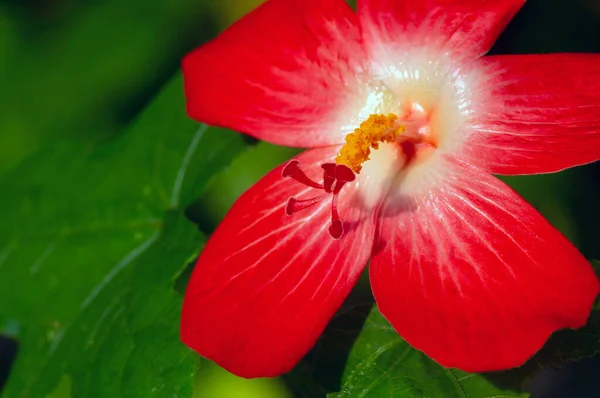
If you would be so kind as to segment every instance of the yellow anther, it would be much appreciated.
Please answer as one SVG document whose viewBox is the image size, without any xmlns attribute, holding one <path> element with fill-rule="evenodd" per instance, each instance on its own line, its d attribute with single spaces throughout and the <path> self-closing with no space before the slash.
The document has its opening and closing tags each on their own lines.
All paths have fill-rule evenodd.
<svg viewBox="0 0 600 398">
<path fill-rule="evenodd" d="M 346 143 L 342 148 L 334 161 L 338 164 L 343 164 L 349 167 L 356 173 L 360 173 L 363 163 L 369 159 L 371 148 L 375 149 L 379 149 L 379 143 L 383 142 L 387 143 L 396 141 L 397 137 L 405 130 L 405 126 L 398 126 L 396 122 L 398 118 L 396 114 L 381 115 L 383 114 L 371 114 L 368 119 L 361 123 L 359 128 L 357 128 L 345 138 Z"/>
</svg>

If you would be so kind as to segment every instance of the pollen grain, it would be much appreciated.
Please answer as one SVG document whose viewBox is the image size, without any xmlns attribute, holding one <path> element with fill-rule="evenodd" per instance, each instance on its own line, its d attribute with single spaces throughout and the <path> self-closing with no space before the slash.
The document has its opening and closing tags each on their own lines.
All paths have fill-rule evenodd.
<svg viewBox="0 0 600 398">
<path fill-rule="evenodd" d="M 405 127 L 397 124 L 398 116 L 392 113 L 387 115 L 377 114 L 372 114 L 357 128 L 351 133 L 346 136 L 344 145 L 335 159 L 335 163 L 345 165 L 358 174 L 362 169 L 362 164 L 369 159 L 371 148 L 378 149 L 380 143 L 388 143 L 396 141 L 397 137 L 405 130 Z"/>
</svg>

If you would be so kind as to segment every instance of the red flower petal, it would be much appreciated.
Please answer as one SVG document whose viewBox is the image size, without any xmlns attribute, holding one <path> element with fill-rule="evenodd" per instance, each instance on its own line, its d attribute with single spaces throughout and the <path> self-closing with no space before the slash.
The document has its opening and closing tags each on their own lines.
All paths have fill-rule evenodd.
<svg viewBox="0 0 600 398">
<path fill-rule="evenodd" d="M 339 307 L 359 277 L 368 259 L 374 236 L 373 214 L 362 214 L 358 207 L 350 207 L 350 201 L 355 200 L 356 186 L 349 183 L 341 191 L 338 201 L 338 208 L 344 224 L 344 235 L 339 239 L 333 239 L 328 231 L 330 224 L 330 204 L 329 200 L 289 216 L 284 212 L 289 197 L 301 198 L 320 193 L 290 179 L 281 178 L 283 166 L 274 170 L 241 196 L 212 236 L 197 262 L 185 296 L 181 325 L 182 340 L 193 349 L 235 374 L 244 377 L 276 376 L 292 368 L 313 345 L 334 313 Z M 298 157 L 300 166 L 308 176 L 318 181 L 322 178 L 321 162 L 333 160 L 340 147 L 330 147 L 307 151 Z"/>
<path fill-rule="evenodd" d="M 365 59 L 356 15 L 343 0 L 270 0 L 236 23 L 213 41 L 192 52 L 183 61 L 188 113 L 194 118 L 209 124 L 231 128 L 277 144 L 301 147 L 315 147 L 343 143 L 346 132 L 340 127 L 348 122 L 348 115 L 343 114 L 346 104 L 357 95 L 353 90 L 357 73 L 362 70 L 361 64 Z"/>
<path fill-rule="evenodd" d="M 381 232 L 384 242 L 376 246 L 370 268 L 373 291 L 382 313 L 408 342 L 446 367 L 455 367 L 468 371 L 490 371 L 520 366 L 542 346 L 552 332 L 565 327 L 578 328 L 585 324 L 595 297 L 599 290 L 599 283 L 591 267 L 580 253 L 534 209 L 502 182 L 472 166 L 452 161 L 447 163 L 446 185 L 420 199 L 405 199 L 404 205 L 388 201 L 382 217 Z"/>
<path fill-rule="evenodd" d="M 474 120 L 473 134 L 468 137 L 466 149 L 473 161 L 492 173 L 505 174 L 527 174 L 553 172 L 600 159 L 600 54 L 553 54 L 549 55 L 527 55 L 483 57 L 484 72 L 489 76 L 484 87 L 477 88 L 488 94 L 489 102 L 485 103 L 485 113 Z"/>
<path fill-rule="evenodd" d="M 409 0 L 358 0 L 358 12 L 364 30 L 365 38 L 369 45 L 377 54 L 392 57 L 408 52 L 420 51 L 424 48 L 433 51 L 430 55 L 437 59 L 449 52 L 454 59 L 461 59 L 467 61 L 477 58 L 487 52 L 508 23 L 525 2 L 525 0 L 431 0 L 427 1 Z"/>
</svg>

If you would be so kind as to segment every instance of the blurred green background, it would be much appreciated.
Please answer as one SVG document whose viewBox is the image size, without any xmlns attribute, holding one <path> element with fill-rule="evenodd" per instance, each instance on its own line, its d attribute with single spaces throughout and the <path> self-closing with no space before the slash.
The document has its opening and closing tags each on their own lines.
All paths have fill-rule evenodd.
<svg viewBox="0 0 600 398">
<path fill-rule="evenodd" d="M 185 53 L 212 37 L 261 2 L 256 0 L 0 0 L 0 180 L 5 182 L 3 195 L 10 195 L 16 185 L 23 165 L 65 143 L 82 146 L 99 144 L 113 140 L 125 132 L 159 93 L 179 72 L 180 60 Z M 491 52 L 495 53 L 600 52 L 600 0 L 530 0 L 506 31 Z M 597 164 L 551 175 L 505 179 L 571 239 L 588 258 L 600 259 L 600 236 L 597 231 L 600 224 L 600 170 Z M 209 234 L 238 195 L 272 167 L 286 160 L 296 151 L 246 139 L 234 142 L 237 148 L 230 165 L 211 177 L 192 205 L 185 208 L 188 218 L 199 224 L 202 233 Z M 293 396 L 281 379 L 250 381 L 239 379 L 211 365 L 203 365 L 195 376 L 194 393 L 196 397 L 221 398 L 284 398 Z M 576 373 L 562 373 L 565 384 L 581 385 L 576 377 L 598 365 L 590 363 Z M 50 397 L 71 397 L 70 379 L 63 379 Z M 558 390 L 543 380 L 537 383 L 539 397 L 554 397 Z M 357 297 L 368 297 L 368 283 L 364 280 L 357 288 Z M 75 167 L 77 162 L 57 165 L 57 172 Z M 27 291 L 27 280 L 14 288 Z M 9 327 L 0 330 L 9 335 Z"/>
<path fill-rule="evenodd" d="M 4 1 L 0 2 L 0 177 L 13 174 L 22 162 L 59 142 L 103 142 L 123 133 L 168 81 L 179 72 L 180 60 L 185 53 L 213 36 L 261 2 L 257 0 L 45 0 Z M 213 365 L 203 364 L 195 378 L 194 397 L 247 398 L 253 397 L 282 398 L 291 397 L 281 380 L 245 380 L 237 378 Z M 239 193 L 274 165 L 286 159 L 293 151 L 261 144 L 246 155 L 260 164 L 238 170 L 233 185 L 214 184 L 214 195 L 205 195 L 204 199 L 211 207 L 212 224 L 206 224 L 209 232 Z M 71 396 L 71 381 L 64 378 L 51 396 L 57 398 Z M 7 367 L 8 353 L 13 350 L 0 351 L 0 388 L 3 383 Z M 22 288 L 26 289 L 27 281 L 23 281 Z"/>
</svg>

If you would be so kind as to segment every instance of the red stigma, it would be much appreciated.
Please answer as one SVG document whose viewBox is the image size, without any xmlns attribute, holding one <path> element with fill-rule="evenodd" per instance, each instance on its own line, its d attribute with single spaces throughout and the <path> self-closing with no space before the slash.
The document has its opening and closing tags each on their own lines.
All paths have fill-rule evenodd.
<svg viewBox="0 0 600 398">
<path fill-rule="evenodd" d="M 305 185 L 318 190 L 322 190 L 325 192 L 309 199 L 299 200 L 293 197 L 288 200 L 285 210 L 287 215 L 291 215 L 297 212 L 308 208 L 320 202 L 330 194 L 332 195 L 331 206 L 331 224 L 328 230 L 330 234 L 334 239 L 338 239 L 342 237 L 344 231 L 342 219 L 340 220 L 337 208 L 337 199 L 340 191 L 345 184 L 354 180 L 355 176 L 354 172 L 347 166 L 333 163 L 326 163 L 321 165 L 323 172 L 323 183 L 321 184 L 314 181 L 305 174 L 299 167 L 299 161 L 294 159 L 287 163 L 282 171 L 282 177 L 289 177 Z"/>
</svg>

